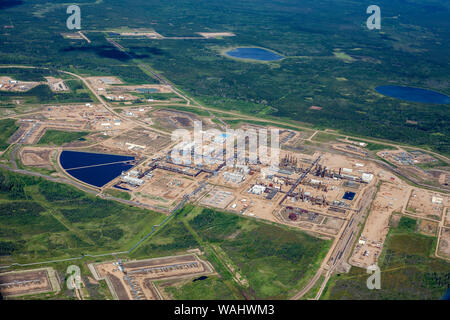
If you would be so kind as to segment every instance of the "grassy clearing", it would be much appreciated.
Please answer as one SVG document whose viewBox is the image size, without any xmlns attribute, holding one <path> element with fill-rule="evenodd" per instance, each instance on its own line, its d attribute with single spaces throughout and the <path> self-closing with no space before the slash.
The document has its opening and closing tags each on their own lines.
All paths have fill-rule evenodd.
<svg viewBox="0 0 450 320">
<path fill-rule="evenodd" d="M 322 132 L 318 132 L 313 138 L 312 140 L 315 141 L 323 143 L 326 142 L 337 142 L 339 138 L 340 139 L 344 138 L 344 136 L 335 135 L 333 134 L 329 134 Z"/>
<path fill-rule="evenodd" d="M 90 133 L 86 132 L 76 132 L 56 130 L 47 130 L 43 136 L 41 138 L 38 143 L 38 144 L 43 145 L 53 145 L 60 146 L 66 143 L 72 142 L 76 140 L 81 140 Z"/>
<path fill-rule="evenodd" d="M 16 120 L 10 119 L 3 119 L 5 120 L 0 120 L 0 150 L 5 150 L 9 145 L 7 141 L 14 133 L 19 127 L 16 123 Z"/>
<path fill-rule="evenodd" d="M 105 192 L 106 194 L 111 196 L 114 197 L 126 200 L 131 200 L 131 194 L 127 192 L 126 192 L 111 188 L 112 189 L 107 189 Z"/>
<path fill-rule="evenodd" d="M 50 182 L 43 179 L 16 174 L 0 170 L 0 264 L 8 264 L 14 262 L 19 262 L 23 263 L 79 256 L 87 253 L 92 254 L 127 250 L 146 234 L 150 231 L 152 226 L 162 221 L 163 215 L 151 211 L 125 205 L 112 201 L 104 200 L 87 194 L 67 185 Z"/>
<path fill-rule="evenodd" d="M 155 107 L 156 111 L 158 109 L 170 109 L 179 111 L 184 112 L 192 113 L 193 114 L 204 117 L 208 117 L 210 116 L 209 112 L 203 109 L 193 107 L 168 105 L 167 106 Z"/>
<path fill-rule="evenodd" d="M 317 267 L 317 263 L 322 255 L 328 248 L 329 243 L 310 236 L 300 231 L 281 226 L 245 218 L 236 215 L 224 213 L 209 209 L 203 209 L 202 213 L 196 216 L 189 222 L 194 230 L 206 241 L 219 246 L 237 267 L 237 272 L 247 279 L 249 287 L 242 289 L 246 297 L 256 299 L 272 298 L 277 299 L 286 299 L 294 289 L 301 287 L 305 280 L 310 277 Z"/>
<path fill-rule="evenodd" d="M 191 279 L 165 287 L 164 290 L 169 294 L 176 300 L 230 300 L 234 299 L 234 295 L 227 285 L 217 276 L 209 276 L 207 279 L 196 281 L 191 280 Z"/>
<path fill-rule="evenodd" d="M 290 130 L 299 131 L 303 131 L 305 130 L 299 128 L 287 125 L 280 124 L 272 122 L 268 122 L 251 120 L 226 120 L 225 118 L 224 122 L 230 124 L 232 128 L 237 128 L 242 124 L 246 123 L 255 125 L 264 126 L 271 126 Z"/>
</svg>

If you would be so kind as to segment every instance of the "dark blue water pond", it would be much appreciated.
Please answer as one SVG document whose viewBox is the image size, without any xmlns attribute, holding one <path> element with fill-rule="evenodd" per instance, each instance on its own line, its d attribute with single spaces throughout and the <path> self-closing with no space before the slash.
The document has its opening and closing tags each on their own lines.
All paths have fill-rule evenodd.
<svg viewBox="0 0 450 320">
<path fill-rule="evenodd" d="M 136 158 L 129 156 L 121 156 L 115 155 L 68 151 L 62 151 L 60 158 L 60 162 L 62 166 L 67 172 L 69 174 L 75 178 L 86 183 L 97 187 L 101 187 L 117 177 L 124 171 L 127 171 L 135 165 L 130 162 Z"/>
<path fill-rule="evenodd" d="M 237 48 L 226 52 L 226 55 L 236 58 L 245 59 L 257 60 L 262 61 L 274 61 L 283 59 L 283 56 L 280 55 L 268 50 L 261 48 L 246 48 L 242 47 L 244 48 Z"/>
<path fill-rule="evenodd" d="M 418 88 L 400 86 L 390 85 L 385 86 L 380 86 L 375 88 L 378 93 L 391 97 L 411 102 L 415 102 L 437 104 L 450 104 L 450 97 L 440 93 L 434 91 Z"/>
<path fill-rule="evenodd" d="M 343 199 L 350 200 L 350 201 L 354 199 L 355 195 L 355 193 L 353 192 L 348 191 L 346 192 L 345 193 L 343 197 Z"/>
<path fill-rule="evenodd" d="M 193 280 L 193 282 L 204 280 L 208 278 L 207 276 L 200 276 L 200 277 Z"/>
<path fill-rule="evenodd" d="M 445 294 L 441 299 L 442 300 L 450 300 L 450 288 L 448 288 Z"/>
<path fill-rule="evenodd" d="M 117 177 L 124 171 L 131 169 L 134 166 L 127 163 L 117 163 L 115 164 L 103 165 L 78 169 L 72 169 L 67 171 L 70 175 L 77 179 L 86 183 L 97 187 L 101 187 Z"/>
<path fill-rule="evenodd" d="M 60 156 L 60 162 L 63 168 L 67 170 L 68 169 L 76 168 L 95 165 L 103 164 L 107 164 L 121 161 L 125 161 L 134 160 L 135 158 L 131 156 L 126 156 L 107 154 L 94 153 L 71 151 L 63 151 Z"/>
</svg>

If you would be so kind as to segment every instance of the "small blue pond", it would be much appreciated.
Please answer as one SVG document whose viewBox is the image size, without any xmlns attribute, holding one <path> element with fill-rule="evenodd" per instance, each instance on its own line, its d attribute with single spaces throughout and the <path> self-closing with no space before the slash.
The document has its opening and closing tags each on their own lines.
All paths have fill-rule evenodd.
<svg viewBox="0 0 450 320">
<path fill-rule="evenodd" d="M 241 48 L 237 48 L 226 52 L 225 54 L 231 57 L 243 59 L 247 59 L 263 61 L 274 61 L 283 59 L 283 56 L 263 48 L 253 48 L 243 47 Z"/>
<path fill-rule="evenodd" d="M 346 191 L 343 197 L 343 199 L 350 200 L 350 201 L 354 199 L 355 195 L 355 194 L 356 193 L 352 192 L 347 191 L 347 193 Z"/>
<path fill-rule="evenodd" d="M 193 280 L 193 282 L 204 280 L 208 278 L 207 276 L 200 276 L 200 277 Z"/>
<path fill-rule="evenodd" d="M 450 288 L 448 288 L 445 294 L 441 299 L 442 300 L 450 300 Z"/>
<path fill-rule="evenodd" d="M 135 165 L 131 162 L 136 158 L 129 156 L 125 156 L 106 154 L 70 151 L 63 151 L 60 156 L 60 161 L 61 165 L 67 172 L 69 174 L 75 178 L 86 183 L 97 187 L 101 187 L 117 177 L 124 171 L 131 169 Z"/>
<path fill-rule="evenodd" d="M 450 97 L 446 95 L 434 91 L 418 88 L 401 86 L 389 85 L 384 86 L 379 86 L 375 88 L 377 92 L 386 96 L 403 100 L 411 102 L 428 103 L 435 104 L 450 104 Z"/>
</svg>

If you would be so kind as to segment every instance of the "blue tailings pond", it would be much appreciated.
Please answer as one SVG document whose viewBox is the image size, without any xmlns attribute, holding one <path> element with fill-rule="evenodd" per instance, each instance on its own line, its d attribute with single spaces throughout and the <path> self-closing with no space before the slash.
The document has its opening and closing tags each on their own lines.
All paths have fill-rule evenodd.
<svg viewBox="0 0 450 320">
<path fill-rule="evenodd" d="M 81 181 L 94 186 L 99 187 L 103 186 L 120 175 L 123 171 L 127 171 L 133 167 L 135 158 L 131 156 L 126 156 L 107 154 L 71 151 L 63 151 L 60 156 L 60 162 L 63 169 L 65 169 L 68 174 Z"/>
</svg>

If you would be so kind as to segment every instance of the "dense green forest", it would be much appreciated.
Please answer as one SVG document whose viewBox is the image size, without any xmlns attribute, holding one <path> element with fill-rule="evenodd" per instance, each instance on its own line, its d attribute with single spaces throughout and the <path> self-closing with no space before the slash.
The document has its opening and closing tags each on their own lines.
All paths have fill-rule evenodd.
<svg viewBox="0 0 450 320">
<path fill-rule="evenodd" d="M 4 150 L 9 146 L 8 141 L 10 138 L 19 127 L 16 123 L 16 120 L 12 119 L 2 119 L 4 120 L 0 120 L 0 150 Z"/>
<path fill-rule="evenodd" d="M 0 10 L 0 20 L 12 22 L 14 29 L 4 29 L 0 34 L 0 64 L 20 64 L 49 66 L 87 74 L 115 74 L 129 82 L 153 82 L 157 81 L 137 68 L 137 64 L 148 64 L 181 88 L 207 105 L 229 110 L 236 110 L 265 117 L 273 116 L 310 123 L 319 128 L 333 128 L 345 133 L 393 140 L 434 149 L 446 154 L 450 153 L 448 105 L 412 103 L 385 97 L 375 92 L 374 88 L 380 85 L 393 84 L 429 88 L 449 95 L 450 53 L 450 3 L 436 0 L 410 0 L 406 6 L 402 0 L 381 0 L 377 3 L 382 9 L 382 29 L 369 31 L 365 26 L 367 4 L 356 0 L 333 1 L 259 0 L 234 1 L 204 0 L 195 1 L 177 0 L 167 3 L 154 0 L 113 1 L 103 2 L 85 1 L 80 4 L 82 11 L 82 29 L 92 42 L 65 39 L 59 34 L 68 31 L 65 26 L 67 16 L 64 2 L 34 1 L 11 1 Z M 153 28 L 163 36 L 196 36 L 196 32 L 226 31 L 235 33 L 236 37 L 225 37 L 221 39 L 196 40 L 162 39 L 114 39 L 127 49 L 127 53 L 119 51 L 106 38 L 112 36 L 106 31 L 125 26 L 132 28 Z M 221 53 L 224 49 L 237 46 L 256 46 L 268 48 L 284 55 L 286 59 L 270 63 L 249 63 L 226 58 Z M 323 110 L 309 110 L 312 105 L 321 106 Z"/>
</svg>

